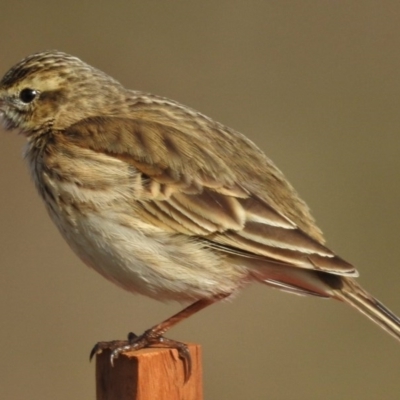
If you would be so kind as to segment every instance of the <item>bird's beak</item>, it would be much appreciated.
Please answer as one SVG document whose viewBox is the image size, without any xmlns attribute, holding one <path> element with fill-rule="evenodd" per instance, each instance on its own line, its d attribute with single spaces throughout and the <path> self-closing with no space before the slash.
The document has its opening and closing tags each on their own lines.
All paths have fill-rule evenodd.
<svg viewBox="0 0 400 400">
<path fill-rule="evenodd" d="M 4 98 L 4 94 L 1 90 L 0 92 L 0 113 L 2 113 L 3 112 L 5 103 Z"/>
<path fill-rule="evenodd" d="M 0 127 L 3 126 L 4 126 L 4 122 L 5 104 L 4 94 L 0 89 Z"/>
<path fill-rule="evenodd" d="M 2 120 L 4 112 L 4 101 L 1 97 L 1 94 L 0 97 L 0 120 Z"/>
</svg>

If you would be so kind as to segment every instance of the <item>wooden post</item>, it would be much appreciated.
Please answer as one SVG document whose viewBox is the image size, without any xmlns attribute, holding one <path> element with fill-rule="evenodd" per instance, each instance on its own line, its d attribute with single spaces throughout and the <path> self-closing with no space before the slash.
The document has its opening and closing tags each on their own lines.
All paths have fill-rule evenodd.
<svg viewBox="0 0 400 400">
<path fill-rule="evenodd" d="M 190 378 L 185 382 L 183 361 L 179 359 L 177 351 L 172 349 L 160 349 L 156 348 L 144 349 L 134 352 L 122 353 L 114 362 L 114 367 L 110 362 L 110 351 L 106 350 L 96 356 L 96 400 L 203 400 L 201 352 L 201 346 L 194 344 L 188 344 L 192 360 L 192 372 Z"/>
</svg>

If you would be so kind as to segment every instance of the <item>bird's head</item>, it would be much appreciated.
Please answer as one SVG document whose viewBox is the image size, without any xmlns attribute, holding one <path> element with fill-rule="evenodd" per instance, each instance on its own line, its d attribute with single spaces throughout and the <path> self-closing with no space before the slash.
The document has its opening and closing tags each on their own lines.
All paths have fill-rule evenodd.
<svg viewBox="0 0 400 400">
<path fill-rule="evenodd" d="M 122 86 L 112 78 L 75 57 L 58 51 L 47 51 L 32 55 L 22 60 L 8 71 L 0 82 L 0 114 L 5 129 L 16 129 L 28 136 L 50 129 L 63 129 L 85 118 L 115 112 L 118 103 L 124 90 Z"/>
</svg>

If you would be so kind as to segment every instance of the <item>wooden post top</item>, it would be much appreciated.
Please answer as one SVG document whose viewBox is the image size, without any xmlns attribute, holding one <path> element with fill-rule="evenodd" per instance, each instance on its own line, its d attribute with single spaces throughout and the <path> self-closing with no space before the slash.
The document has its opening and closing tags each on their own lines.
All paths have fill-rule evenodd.
<svg viewBox="0 0 400 400">
<path fill-rule="evenodd" d="M 114 367 L 110 362 L 110 351 L 106 350 L 96 356 L 96 400 L 203 400 L 201 348 L 198 344 L 188 344 L 192 360 L 192 372 L 190 378 L 185 382 L 183 361 L 179 357 L 177 351 L 173 349 L 150 348 L 121 354 L 114 362 Z"/>
</svg>

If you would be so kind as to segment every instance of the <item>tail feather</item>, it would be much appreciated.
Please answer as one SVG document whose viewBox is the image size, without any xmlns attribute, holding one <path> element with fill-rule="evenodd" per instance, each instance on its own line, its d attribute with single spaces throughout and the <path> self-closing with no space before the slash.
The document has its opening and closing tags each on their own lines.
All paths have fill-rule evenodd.
<svg viewBox="0 0 400 400">
<path fill-rule="evenodd" d="M 312 295 L 325 298 L 334 298 L 348 304 L 360 312 L 394 337 L 400 341 L 400 319 L 380 302 L 361 287 L 354 278 L 331 274 L 326 272 L 304 269 L 276 263 L 266 263 L 262 260 L 246 259 L 241 258 L 237 263 L 242 265 L 247 262 L 251 269 L 253 278 L 258 281 L 281 290 L 301 295 Z"/>
<path fill-rule="evenodd" d="M 350 278 L 342 278 L 343 288 L 335 293 L 335 297 L 352 306 L 394 337 L 398 340 L 400 340 L 400 319 L 379 301 L 367 292 L 354 280 Z"/>
</svg>

